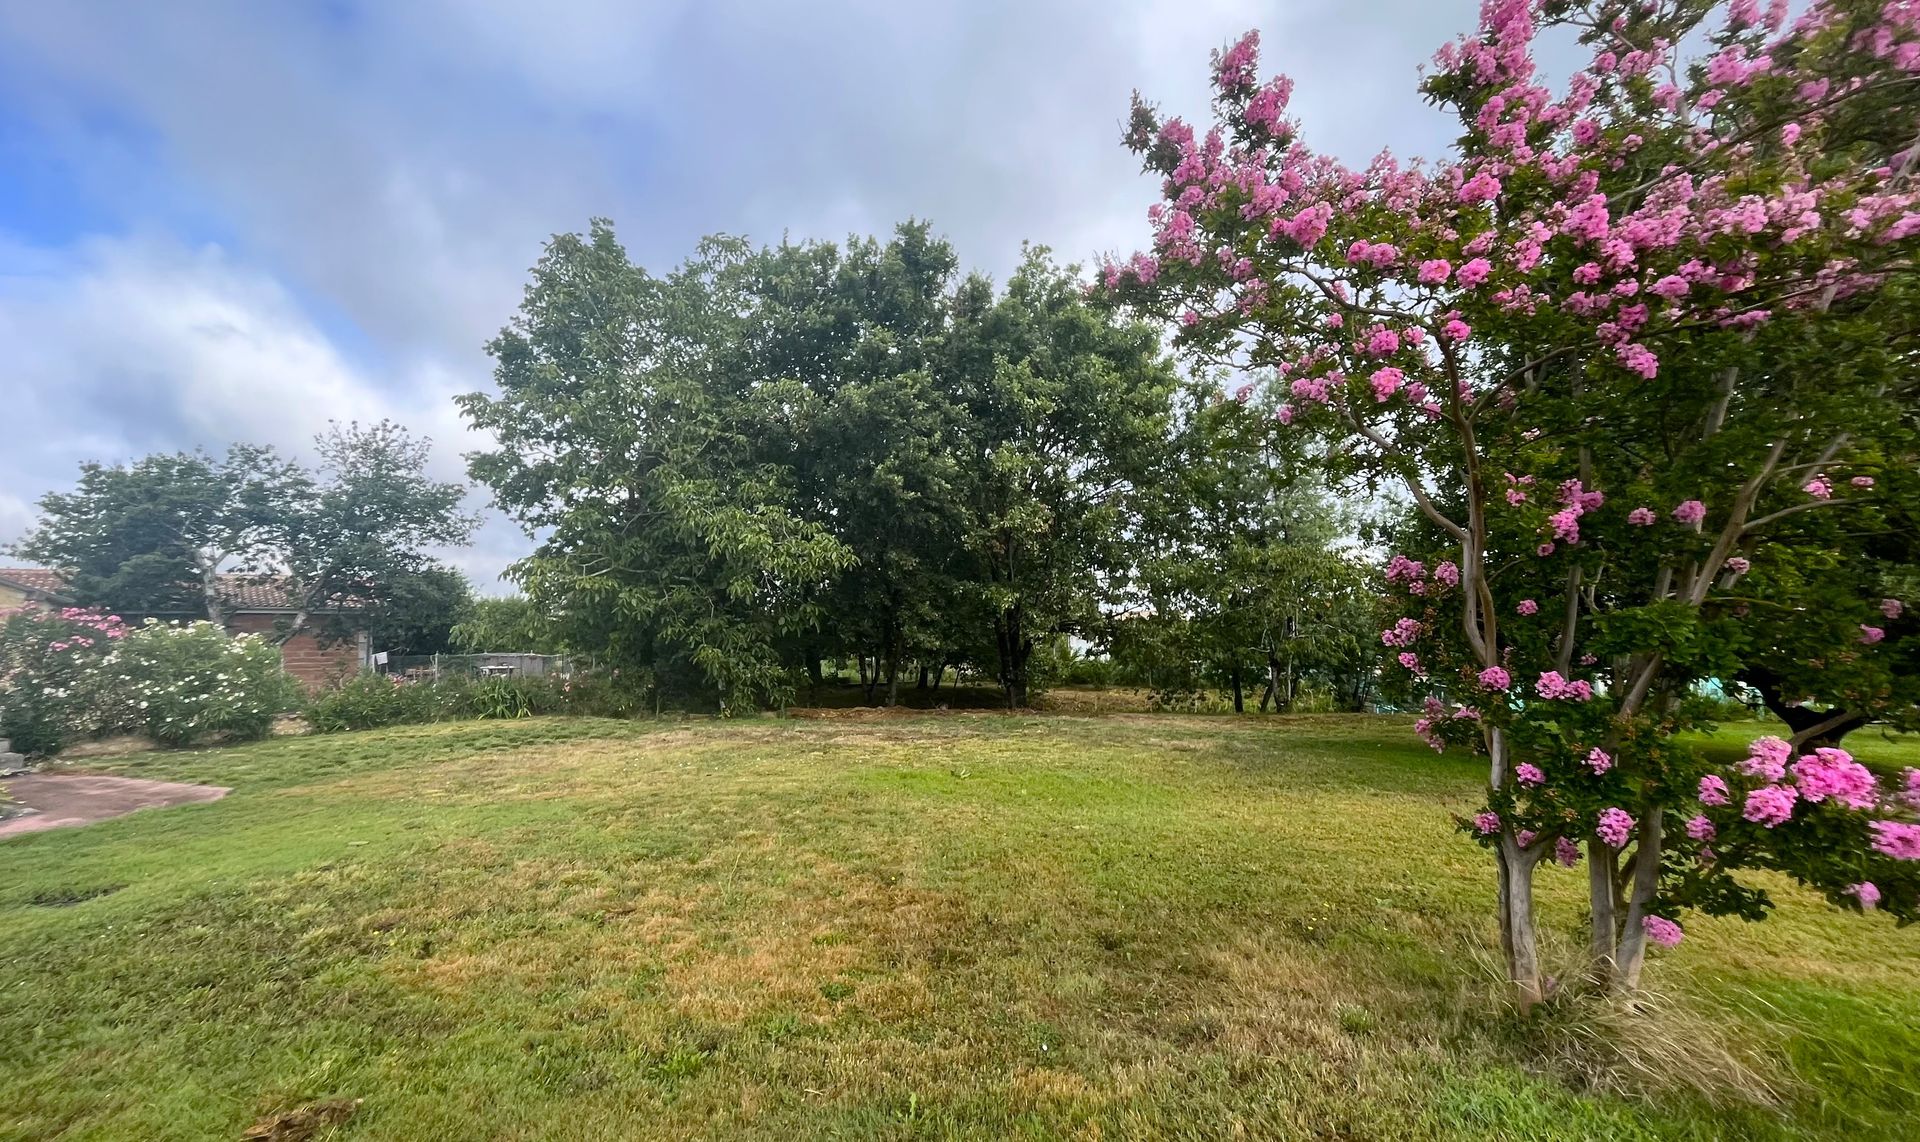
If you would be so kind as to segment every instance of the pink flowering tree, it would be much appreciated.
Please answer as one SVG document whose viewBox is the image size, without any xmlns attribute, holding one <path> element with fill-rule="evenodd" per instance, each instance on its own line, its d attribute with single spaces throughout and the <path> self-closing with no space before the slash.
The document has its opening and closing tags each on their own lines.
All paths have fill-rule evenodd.
<svg viewBox="0 0 1920 1142">
<path fill-rule="evenodd" d="M 0 738 L 9 739 L 20 753 L 43 756 L 55 754 L 63 747 L 104 727 L 104 712 L 115 704 L 101 666 L 130 631 L 119 617 L 81 608 L 48 609 L 26 607 L 0 612 Z"/>
<path fill-rule="evenodd" d="M 1523 1007 L 1545 997 L 1532 890 L 1541 863 L 1588 864 L 1594 973 L 1616 989 L 1637 988 L 1649 944 L 1677 943 L 1686 908 L 1758 917 L 1772 902 L 1736 877 L 1743 868 L 1782 869 L 1848 908 L 1882 908 L 1903 923 L 1920 916 L 1914 778 L 1866 772 L 1843 754 L 1776 755 L 1720 772 L 1675 737 L 1699 721 L 1694 684 L 1741 669 L 1743 608 L 1797 606 L 1796 599 L 1748 595 L 1749 574 L 1793 548 L 1788 529 L 1811 514 L 1871 511 L 1885 464 L 1912 464 L 1914 265 L 1920 222 L 1914 171 L 1920 138 L 1920 6 L 1903 0 L 1817 0 L 1790 23 L 1785 3 L 1487 1 L 1478 30 L 1439 52 L 1424 93 L 1460 117 L 1462 132 L 1450 160 L 1422 166 L 1384 155 L 1358 170 L 1308 148 L 1287 112 L 1290 81 L 1261 75 L 1253 34 L 1215 56 L 1213 122 L 1201 130 L 1137 101 L 1127 141 L 1164 180 L 1151 249 L 1102 270 L 1109 294 L 1173 322 L 1185 352 L 1269 377 L 1284 397 L 1280 421 L 1328 437 L 1341 456 L 1405 491 L 1439 540 L 1395 559 L 1387 574 L 1403 615 L 1381 635 L 1397 665 L 1435 695 L 1419 730 L 1437 746 L 1468 744 L 1489 758 L 1488 803 L 1462 826 L 1495 857 L 1501 932 L 1512 983 Z M 1563 89 L 1548 88 L 1532 60 L 1536 34 L 1554 23 L 1575 30 L 1592 56 Z"/>
</svg>

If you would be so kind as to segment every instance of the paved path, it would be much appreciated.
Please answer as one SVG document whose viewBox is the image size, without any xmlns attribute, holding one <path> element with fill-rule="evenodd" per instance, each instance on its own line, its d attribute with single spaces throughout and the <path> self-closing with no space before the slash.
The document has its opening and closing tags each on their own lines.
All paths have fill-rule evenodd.
<svg viewBox="0 0 1920 1142">
<path fill-rule="evenodd" d="M 11 778 L 0 783 L 14 800 L 36 811 L 0 822 L 0 839 L 57 827 L 82 825 L 123 815 L 140 809 L 216 801 L 231 791 L 227 788 L 107 776 L 37 774 Z"/>
</svg>

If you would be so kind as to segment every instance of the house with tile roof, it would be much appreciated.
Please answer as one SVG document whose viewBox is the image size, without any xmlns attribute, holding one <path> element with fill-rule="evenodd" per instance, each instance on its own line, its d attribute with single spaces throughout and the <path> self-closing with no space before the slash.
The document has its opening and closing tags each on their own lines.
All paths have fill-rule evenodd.
<svg viewBox="0 0 1920 1142">
<path fill-rule="evenodd" d="M 347 639 L 323 641 L 319 624 L 310 623 L 279 643 L 287 672 L 311 689 L 317 689 L 367 668 L 371 650 L 367 629 L 348 623 L 353 632 Z M 287 590 L 270 579 L 244 575 L 222 575 L 220 585 L 229 631 L 277 638 L 300 611 Z M 73 604 L 64 575 L 48 569 L 0 567 L 0 611 L 25 606 L 57 606 Z M 136 622 L 150 617 L 162 621 L 198 618 L 202 615 L 182 613 L 123 614 L 123 618 Z M 349 603 L 308 612 L 315 617 L 351 616 L 354 609 Z"/>
</svg>

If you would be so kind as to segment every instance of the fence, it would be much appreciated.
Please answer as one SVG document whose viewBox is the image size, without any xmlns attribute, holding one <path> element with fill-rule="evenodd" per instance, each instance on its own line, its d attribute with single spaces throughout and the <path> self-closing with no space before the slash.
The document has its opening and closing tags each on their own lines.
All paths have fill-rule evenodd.
<svg viewBox="0 0 1920 1142">
<path fill-rule="evenodd" d="M 572 659 L 566 656 L 506 653 L 414 656 L 389 656 L 385 663 L 375 662 L 376 671 L 413 679 L 439 679 L 447 677 L 528 677 L 571 676 L 574 668 Z"/>
</svg>

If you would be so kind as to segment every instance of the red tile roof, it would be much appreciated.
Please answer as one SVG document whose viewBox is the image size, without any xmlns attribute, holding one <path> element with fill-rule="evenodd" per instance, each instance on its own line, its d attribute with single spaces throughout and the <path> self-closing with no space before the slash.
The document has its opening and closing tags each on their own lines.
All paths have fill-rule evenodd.
<svg viewBox="0 0 1920 1142">
<path fill-rule="evenodd" d="M 58 572 L 42 569 L 16 568 L 0 568 L 0 582 L 20 588 L 32 593 L 59 596 L 65 591 L 65 578 Z"/>
<path fill-rule="evenodd" d="M 271 580 L 236 574 L 221 574 L 219 579 L 229 609 L 238 612 L 261 611 L 290 611 L 294 609 L 293 601 L 284 585 Z M 0 567 L 0 583 L 7 583 L 35 593 L 59 597 L 66 592 L 66 578 L 60 572 L 43 569 Z M 335 608 L 317 608 L 322 611 Z"/>
</svg>

